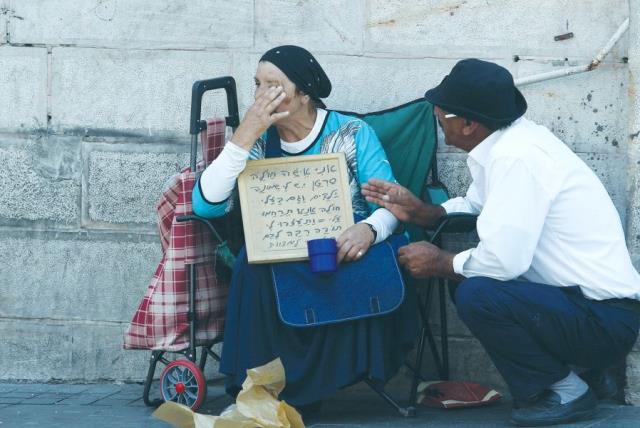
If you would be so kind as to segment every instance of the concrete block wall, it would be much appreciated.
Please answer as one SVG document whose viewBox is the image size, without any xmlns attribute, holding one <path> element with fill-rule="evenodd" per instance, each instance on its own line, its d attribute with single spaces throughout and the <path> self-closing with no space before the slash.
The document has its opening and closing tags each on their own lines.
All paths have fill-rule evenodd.
<svg viewBox="0 0 640 428">
<path fill-rule="evenodd" d="M 362 111 L 383 109 L 415 99 L 440 81 L 458 59 L 473 56 L 498 62 L 520 77 L 589 62 L 630 13 L 627 0 L 584 0 L 578 8 L 569 0 L 540 0 L 533 11 L 529 2 L 460 0 L 406 0 L 302 1 L 270 0 L 204 1 L 28 0 L 0 0 L 0 230 L 0 275 L 2 343 L 0 354 L 6 363 L 0 378 L 33 380 L 68 379 L 91 381 L 103 379 L 140 380 L 145 376 L 148 352 L 121 351 L 122 334 L 160 257 L 153 209 L 164 181 L 188 162 L 188 130 L 191 84 L 197 80 L 232 74 L 237 80 L 241 113 L 252 102 L 253 72 L 262 52 L 278 44 L 299 44 L 314 52 L 333 82 L 333 91 L 326 104 L 331 108 Z M 624 35 L 597 71 L 522 87 L 530 105 L 528 116 L 550 127 L 599 174 L 626 224 L 640 216 L 628 194 L 628 181 L 637 166 L 629 162 L 629 91 L 628 36 Z M 451 312 L 453 340 L 453 376 L 500 385 L 500 381 L 487 356 Z M 463 154 L 443 145 L 439 155 L 441 176 L 455 195 L 464 193 L 468 180 Z M 224 95 L 206 94 L 202 114 L 217 115 L 226 113 Z M 640 261 L 640 246 L 635 235 L 630 237 L 635 259 Z M 554 41 L 554 36 L 570 32 L 575 35 L 566 41 Z"/>
</svg>

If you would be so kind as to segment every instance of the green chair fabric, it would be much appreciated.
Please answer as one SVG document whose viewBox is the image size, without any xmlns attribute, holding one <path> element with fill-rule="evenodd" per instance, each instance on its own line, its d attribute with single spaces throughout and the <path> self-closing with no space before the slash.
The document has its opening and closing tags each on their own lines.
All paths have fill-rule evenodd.
<svg viewBox="0 0 640 428">
<path fill-rule="evenodd" d="M 419 197 L 431 199 L 430 195 L 426 192 L 426 180 L 433 163 L 437 144 L 436 123 L 433 114 L 433 105 L 423 99 L 419 99 L 387 110 L 362 114 L 354 113 L 347 113 L 357 116 L 365 121 L 373 128 L 381 142 L 391 165 L 394 175 L 398 182 Z M 408 225 L 407 229 L 411 241 L 425 240 L 426 234 L 421 228 Z"/>
<path fill-rule="evenodd" d="M 427 190 L 426 196 L 429 198 L 424 198 L 424 200 L 433 204 L 439 205 L 447 201 L 450 197 L 447 189 L 442 185 L 428 185 Z"/>
</svg>

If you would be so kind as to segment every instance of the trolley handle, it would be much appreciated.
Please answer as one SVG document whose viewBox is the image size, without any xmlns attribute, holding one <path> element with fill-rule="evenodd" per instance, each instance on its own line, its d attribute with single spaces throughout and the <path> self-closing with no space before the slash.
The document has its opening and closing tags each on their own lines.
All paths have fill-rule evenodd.
<svg viewBox="0 0 640 428">
<path fill-rule="evenodd" d="M 229 115 L 225 118 L 227 126 L 236 127 L 239 125 L 239 117 L 237 95 L 235 80 L 230 76 L 217 78 L 197 81 L 192 86 L 191 111 L 190 124 L 190 135 L 196 135 L 207 127 L 206 122 L 201 120 L 201 108 L 202 98 L 205 92 L 218 89 L 225 89 L 226 93 L 228 111 Z"/>
</svg>

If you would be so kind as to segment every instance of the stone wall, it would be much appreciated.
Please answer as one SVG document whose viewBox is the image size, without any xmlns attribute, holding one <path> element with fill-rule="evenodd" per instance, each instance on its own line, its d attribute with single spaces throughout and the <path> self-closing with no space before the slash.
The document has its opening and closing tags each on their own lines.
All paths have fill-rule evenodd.
<svg viewBox="0 0 640 428">
<path fill-rule="evenodd" d="M 518 77 L 589 63 L 629 14 L 629 4 L 624 0 L 575 2 L 542 0 L 532 9 L 531 2 L 462 0 L 421 0 L 287 1 L 281 0 L 189 1 L 93 0 L 0 0 L 0 229 L 0 294 L 1 358 L 5 363 L 0 379 L 49 380 L 140 380 L 145 376 L 148 352 L 121 351 L 122 333 L 140 299 L 160 257 L 154 207 L 164 181 L 188 162 L 188 128 L 191 84 L 197 80 L 232 74 L 237 79 L 241 112 L 252 103 L 252 79 L 257 60 L 264 51 L 278 44 L 300 44 L 315 53 L 335 85 L 327 104 L 330 108 L 363 111 L 383 109 L 414 99 L 439 82 L 457 60 L 470 56 L 497 61 Z M 629 160 L 633 141 L 629 136 L 629 39 L 626 33 L 597 71 L 522 87 L 530 105 L 528 116 L 550 127 L 598 173 L 613 199 L 625 224 L 636 224 L 639 217 L 635 196 L 630 200 L 629 176 L 637 174 L 637 165 Z M 453 377 L 501 384 L 487 356 L 451 312 Z M 441 175 L 455 196 L 463 193 L 468 180 L 463 153 L 441 146 L 439 158 Z M 222 94 L 206 94 L 203 115 L 224 115 L 225 103 Z M 629 237 L 635 260 L 640 260 L 638 236 Z M 573 38 L 555 42 L 554 36 L 572 32 Z M 640 386 L 631 385 L 630 392 L 637 395 Z"/>
</svg>

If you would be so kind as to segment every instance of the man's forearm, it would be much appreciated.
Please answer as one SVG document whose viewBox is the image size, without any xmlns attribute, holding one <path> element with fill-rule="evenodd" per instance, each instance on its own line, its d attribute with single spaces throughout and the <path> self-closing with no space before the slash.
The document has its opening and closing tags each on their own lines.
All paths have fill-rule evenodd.
<svg viewBox="0 0 640 428">
<path fill-rule="evenodd" d="M 446 215 L 446 210 L 441 205 L 425 204 L 427 203 L 421 205 L 421 206 L 413 216 L 412 223 L 416 224 L 422 227 L 432 227 L 436 226 L 441 218 Z"/>
</svg>

